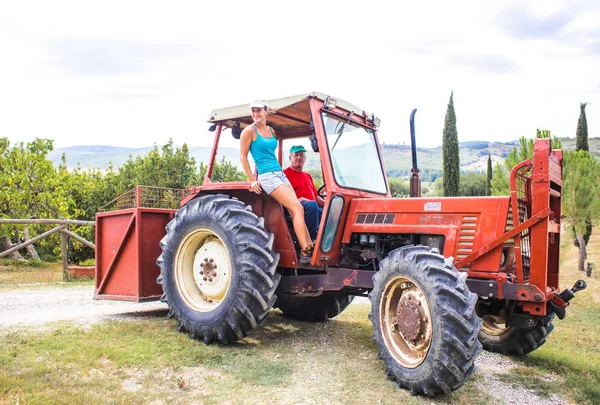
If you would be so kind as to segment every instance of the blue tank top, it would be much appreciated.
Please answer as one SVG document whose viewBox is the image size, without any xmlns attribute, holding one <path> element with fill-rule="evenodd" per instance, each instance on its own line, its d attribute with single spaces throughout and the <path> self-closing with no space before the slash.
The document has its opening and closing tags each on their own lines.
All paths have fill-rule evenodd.
<svg viewBox="0 0 600 405">
<path fill-rule="evenodd" d="M 261 174 L 272 172 L 283 171 L 277 160 L 274 152 L 278 143 L 271 128 L 269 127 L 272 136 L 268 138 L 264 137 L 257 131 L 256 127 L 253 127 L 257 136 L 255 140 L 251 142 L 250 149 L 250 153 L 251 153 L 257 168 L 258 173 Z"/>
</svg>

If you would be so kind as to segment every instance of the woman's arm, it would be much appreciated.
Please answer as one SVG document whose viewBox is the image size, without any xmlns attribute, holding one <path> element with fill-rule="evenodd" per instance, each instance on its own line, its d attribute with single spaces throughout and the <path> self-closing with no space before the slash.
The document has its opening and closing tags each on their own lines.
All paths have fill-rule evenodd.
<svg viewBox="0 0 600 405">
<path fill-rule="evenodd" d="M 242 132 L 240 138 L 240 159 L 242 167 L 247 177 L 250 182 L 250 190 L 256 192 L 254 193 L 260 194 L 262 190 L 258 181 L 254 176 L 250 168 L 250 165 L 248 159 L 248 155 L 251 143 L 253 139 L 254 134 L 252 130 L 252 126 L 248 125 Z"/>
</svg>

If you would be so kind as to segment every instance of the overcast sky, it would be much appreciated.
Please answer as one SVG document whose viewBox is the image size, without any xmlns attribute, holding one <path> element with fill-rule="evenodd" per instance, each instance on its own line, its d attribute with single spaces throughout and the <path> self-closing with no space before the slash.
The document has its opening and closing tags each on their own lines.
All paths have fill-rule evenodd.
<svg viewBox="0 0 600 405">
<path fill-rule="evenodd" d="M 425 147 L 441 145 L 445 113 L 451 90 L 454 94 L 459 141 L 477 140 L 504 141 L 535 136 L 535 128 L 550 129 L 557 136 L 575 137 L 580 102 L 590 102 L 586 110 L 590 137 L 600 137 L 600 1 L 324 1 L 218 1 L 171 2 L 103 1 L 4 1 L 0 6 L 0 137 L 8 137 L 12 143 L 41 137 L 55 139 L 55 148 L 82 145 L 108 145 L 134 147 L 162 145 L 172 138 L 176 145 L 205 146 L 213 141 L 206 122 L 212 109 L 245 103 L 257 98 L 276 98 L 317 91 L 346 100 L 381 117 L 380 140 L 387 143 L 410 142 L 408 117 L 416 107 L 417 145 Z"/>
</svg>

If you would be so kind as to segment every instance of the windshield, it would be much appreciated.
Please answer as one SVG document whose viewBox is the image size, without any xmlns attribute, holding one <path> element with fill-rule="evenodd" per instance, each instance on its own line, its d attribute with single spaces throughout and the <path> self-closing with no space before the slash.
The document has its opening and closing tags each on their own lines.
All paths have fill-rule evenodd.
<svg viewBox="0 0 600 405">
<path fill-rule="evenodd" d="M 337 183 L 341 186 L 369 191 L 386 195 L 387 189 L 383 172 L 373 131 L 342 119 L 323 113 L 322 116 L 335 179 Z"/>
</svg>

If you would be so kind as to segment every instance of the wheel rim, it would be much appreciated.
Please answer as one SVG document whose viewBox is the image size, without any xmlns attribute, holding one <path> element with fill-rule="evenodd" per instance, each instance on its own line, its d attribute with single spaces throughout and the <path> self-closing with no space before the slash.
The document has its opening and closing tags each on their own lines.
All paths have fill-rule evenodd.
<svg viewBox="0 0 600 405">
<path fill-rule="evenodd" d="M 391 354 L 399 364 L 407 368 L 415 368 L 424 361 L 431 345 L 432 335 L 432 325 L 430 308 L 424 294 L 414 281 L 406 277 L 398 276 L 389 280 L 385 287 L 380 304 L 380 323 L 385 343 Z"/>
<path fill-rule="evenodd" d="M 187 302 L 188 306 L 199 312 L 208 312 L 217 308 L 225 299 L 231 283 L 232 269 L 228 251 L 222 240 L 212 231 L 205 229 L 201 229 L 188 234 L 180 245 L 176 256 L 175 275 L 175 283 L 183 298 Z"/>
<path fill-rule="evenodd" d="M 492 315 L 486 315 L 481 318 L 482 320 L 482 326 L 481 330 L 485 333 L 489 335 L 498 336 L 502 335 L 508 332 L 512 328 L 505 325 L 505 320 L 500 317 Z"/>
</svg>

